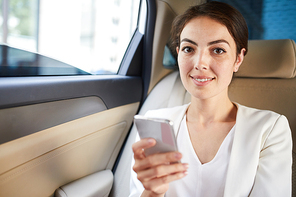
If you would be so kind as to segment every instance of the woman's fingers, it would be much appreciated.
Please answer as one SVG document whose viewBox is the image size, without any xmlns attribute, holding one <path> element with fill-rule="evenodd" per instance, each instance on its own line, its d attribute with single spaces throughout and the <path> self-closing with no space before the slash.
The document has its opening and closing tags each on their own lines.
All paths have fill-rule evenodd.
<svg viewBox="0 0 296 197">
<path fill-rule="evenodd" d="M 164 193 L 166 192 L 167 188 L 168 184 L 169 183 L 176 180 L 180 179 L 186 176 L 187 175 L 187 171 L 183 172 L 180 172 L 157 178 L 147 181 L 143 181 L 142 183 L 145 189 L 151 191 L 155 192 L 156 193 Z M 164 190 L 166 190 L 165 191 L 161 191 Z"/>
<path fill-rule="evenodd" d="M 137 174 L 138 178 L 142 183 L 147 192 L 148 191 L 159 194 L 162 194 L 166 192 L 168 188 L 168 183 L 186 176 L 187 172 L 188 164 L 183 164 L 179 162 L 182 158 L 182 154 L 178 152 L 173 152 L 161 153 L 150 155 L 146 157 L 143 150 L 154 146 L 156 143 L 155 139 L 151 138 L 147 138 L 139 141 L 133 144 L 132 148 L 134 153 L 135 163 L 133 169 Z"/>
<path fill-rule="evenodd" d="M 146 149 L 154 146 L 156 143 L 155 139 L 151 138 L 145 138 L 147 139 L 143 139 L 137 142 L 132 145 L 132 149 L 134 153 L 134 157 L 136 161 L 136 159 L 141 159 L 145 158 L 145 156 L 143 150 L 144 149 Z"/>
<path fill-rule="evenodd" d="M 167 177 L 169 175 L 175 174 L 175 175 L 179 173 L 183 173 L 187 172 L 188 166 L 188 164 L 176 163 L 175 164 L 165 165 L 160 165 L 153 168 L 148 168 L 147 170 L 139 171 L 137 174 L 137 178 L 142 182 L 148 181 L 152 179 L 159 178 Z"/>
<path fill-rule="evenodd" d="M 139 171 L 144 170 L 151 167 L 158 166 L 164 164 L 177 163 L 182 158 L 182 154 L 178 152 L 169 152 L 167 153 L 162 153 L 151 155 L 147 157 L 136 160 L 136 157 L 135 160 L 135 164 L 133 168 L 135 172 Z"/>
</svg>

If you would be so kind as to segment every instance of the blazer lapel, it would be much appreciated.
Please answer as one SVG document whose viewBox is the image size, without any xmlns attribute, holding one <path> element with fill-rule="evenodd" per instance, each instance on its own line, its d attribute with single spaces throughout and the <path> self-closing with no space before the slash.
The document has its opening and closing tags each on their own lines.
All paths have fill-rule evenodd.
<svg viewBox="0 0 296 197">
<path fill-rule="evenodd" d="M 174 125 L 173 124 L 175 135 L 177 138 L 181 122 L 185 115 L 187 110 L 190 105 L 190 102 L 189 104 L 183 105 L 182 108 L 178 109 L 181 110 L 176 113 L 173 113 L 177 115 L 174 117 L 172 117 L 172 118 Z"/>
<path fill-rule="evenodd" d="M 254 114 L 246 107 L 235 103 L 238 108 L 236 120 L 236 125 L 233 143 L 228 169 L 226 180 L 224 193 L 224 197 L 231 197 L 235 196 L 237 197 L 244 196 L 248 196 L 253 186 L 254 179 L 256 174 L 259 157 L 260 141 L 257 131 L 259 126 L 254 119 Z M 248 123 L 252 122 L 252 125 Z"/>
</svg>

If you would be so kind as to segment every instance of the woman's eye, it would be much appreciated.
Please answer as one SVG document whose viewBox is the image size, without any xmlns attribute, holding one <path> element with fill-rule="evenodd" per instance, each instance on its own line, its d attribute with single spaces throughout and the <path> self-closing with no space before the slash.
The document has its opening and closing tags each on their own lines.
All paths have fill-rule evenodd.
<svg viewBox="0 0 296 197">
<path fill-rule="evenodd" d="M 215 54 L 221 54 L 226 52 L 224 49 L 220 48 L 215 48 L 214 51 Z"/>
<path fill-rule="evenodd" d="M 185 47 L 181 50 L 185 52 L 185 53 L 189 53 L 193 51 L 194 50 L 190 47 Z"/>
</svg>

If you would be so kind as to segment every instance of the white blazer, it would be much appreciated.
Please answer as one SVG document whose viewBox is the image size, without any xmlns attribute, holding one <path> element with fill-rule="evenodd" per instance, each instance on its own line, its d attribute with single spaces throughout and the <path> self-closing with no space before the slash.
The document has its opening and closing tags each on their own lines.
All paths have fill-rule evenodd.
<svg viewBox="0 0 296 197">
<path fill-rule="evenodd" d="M 291 197 L 292 153 L 292 144 L 291 131 L 286 117 L 270 111 L 264 110 L 260 110 L 243 106 L 235 103 L 238 108 L 236 120 L 236 126 L 230 160 L 225 184 L 224 197 L 244 197 L 248 196 L 255 197 Z M 175 134 L 178 135 L 179 127 L 190 103 L 186 105 L 150 111 L 147 112 L 145 116 L 150 117 L 171 119 L 174 123 Z M 131 182 L 131 186 L 136 185 Z M 137 179 L 133 175 L 133 179 Z M 139 180 L 131 180 L 134 182 Z"/>
</svg>

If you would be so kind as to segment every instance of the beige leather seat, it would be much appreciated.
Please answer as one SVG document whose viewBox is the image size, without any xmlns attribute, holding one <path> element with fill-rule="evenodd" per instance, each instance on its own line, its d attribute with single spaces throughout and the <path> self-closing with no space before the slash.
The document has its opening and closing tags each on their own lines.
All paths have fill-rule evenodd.
<svg viewBox="0 0 296 197">
<path fill-rule="evenodd" d="M 295 76 L 296 64 L 296 48 L 294 40 L 262 40 L 258 41 L 249 41 L 249 51 L 239 71 L 234 78 L 229 89 L 229 95 L 231 100 L 247 106 L 254 107 L 260 109 L 268 109 L 284 115 L 288 118 L 292 133 L 293 142 L 296 144 L 296 80 Z M 293 168 L 292 185 L 293 192 L 292 196 L 296 196 L 296 149 L 294 144 L 293 149 Z"/>
<path fill-rule="evenodd" d="M 295 76 L 296 62 L 296 55 L 295 42 L 291 40 L 264 40 L 259 41 L 249 41 L 249 51 L 239 71 L 234 77 L 229 89 L 229 95 L 232 101 L 248 106 L 260 109 L 269 109 L 284 115 L 288 118 L 292 132 L 293 140 L 296 139 L 296 80 Z M 158 83 L 151 92 L 140 110 L 140 114 L 144 114 L 148 110 L 182 105 L 190 102 L 190 96 L 184 88 L 181 82 L 178 71 L 175 71 L 167 76 Z M 134 141 L 136 134 L 135 128 L 133 128 L 116 171 L 114 186 L 111 194 L 114 196 L 128 196 L 129 190 L 129 183 L 132 155 L 131 146 Z M 296 186 L 296 177 L 294 174 L 296 169 L 293 164 L 293 191 Z M 293 157 L 295 160 L 295 156 L 296 147 L 293 150 Z"/>
</svg>

